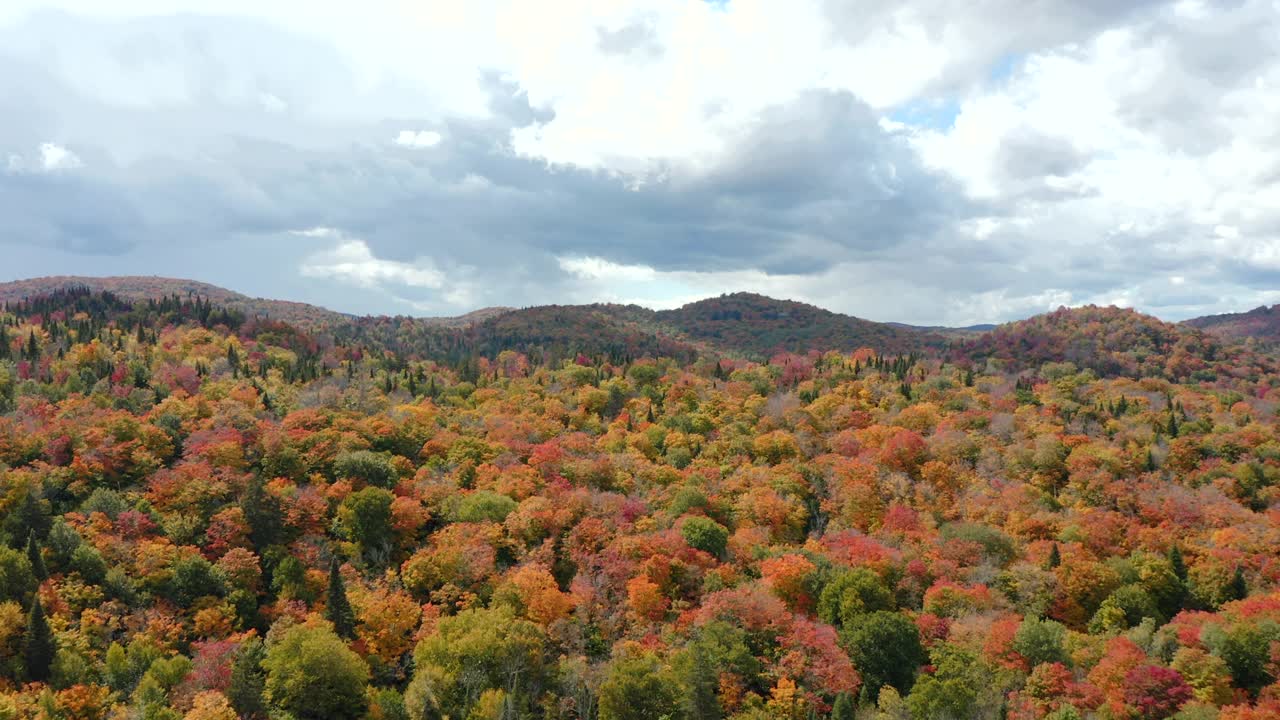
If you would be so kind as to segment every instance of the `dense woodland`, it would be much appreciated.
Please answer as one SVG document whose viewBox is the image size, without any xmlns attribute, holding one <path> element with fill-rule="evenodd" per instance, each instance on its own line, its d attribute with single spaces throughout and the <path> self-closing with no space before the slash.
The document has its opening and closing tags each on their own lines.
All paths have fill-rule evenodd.
<svg viewBox="0 0 1280 720">
<path fill-rule="evenodd" d="M 887 326 L 866 330 L 888 345 L 847 346 L 805 326 L 782 338 L 792 307 L 688 312 L 683 339 L 646 332 L 654 318 L 634 311 L 543 308 L 537 322 L 494 317 L 455 331 L 386 318 L 299 327 L 188 296 L 144 300 L 73 288 L 5 305 L 0 325 L 0 719 L 591 720 L 1015 719 L 1254 720 L 1280 717 L 1280 370 L 1266 351 L 1113 307 L 1064 310 L 952 342 Z M 777 346 L 809 342 L 816 350 L 761 355 L 760 336 Z"/>
</svg>

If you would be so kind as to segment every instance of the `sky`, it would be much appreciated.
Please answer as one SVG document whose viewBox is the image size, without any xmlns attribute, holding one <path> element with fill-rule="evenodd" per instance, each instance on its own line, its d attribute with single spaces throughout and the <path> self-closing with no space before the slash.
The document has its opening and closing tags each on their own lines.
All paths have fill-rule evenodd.
<svg viewBox="0 0 1280 720">
<path fill-rule="evenodd" d="M 297 300 L 355 313 L 455 315 L 485 306 L 622 301 L 661 309 L 726 292 L 753 291 L 877 320 L 956 325 L 1009 320 L 1067 305 L 1117 303 L 1171 320 L 1280 302 L 1280 0 L 363 0 L 357 4 L 292 0 L 5 0 L 0 5 L 0 280 L 59 274 L 174 276 L 202 280 L 255 296 Z"/>
</svg>

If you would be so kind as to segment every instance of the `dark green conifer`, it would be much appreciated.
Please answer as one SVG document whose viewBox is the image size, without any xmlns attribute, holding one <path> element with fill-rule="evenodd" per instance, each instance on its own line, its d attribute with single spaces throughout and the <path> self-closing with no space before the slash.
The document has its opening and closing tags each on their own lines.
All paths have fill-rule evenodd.
<svg viewBox="0 0 1280 720">
<path fill-rule="evenodd" d="M 1248 588 L 1241 566 L 1236 566 L 1233 576 L 1228 588 L 1228 594 L 1231 600 L 1240 600 L 1246 598 L 1248 593 Z"/>
<path fill-rule="evenodd" d="M 837 697 L 833 705 L 831 715 L 831 720 L 854 720 L 855 716 L 855 710 L 853 698 L 847 693 L 840 693 Z"/>
<path fill-rule="evenodd" d="M 1172 571 L 1178 579 L 1185 582 L 1188 576 L 1187 568 L 1179 546 L 1176 544 L 1169 549 L 1168 557 Z"/>
<path fill-rule="evenodd" d="M 340 572 L 340 565 L 336 556 L 330 561 L 329 581 L 325 614 L 325 618 L 333 624 L 335 633 L 345 639 L 354 639 L 356 619 L 352 608 L 347 597 L 344 584 Z"/>
<path fill-rule="evenodd" d="M 33 575 L 40 581 L 47 579 L 48 575 L 47 569 L 42 557 L 41 551 L 36 539 L 34 531 L 28 534 L 28 541 L 26 550 L 28 559 L 30 563 Z"/>
<path fill-rule="evenodd" d="M 41 602 L 38 596 L 33 600 L 28 616 L 28 623 L 22 649 L 28 680 L 35 682 L 46 682 L 49 678 L 56 651 L 56 641 L 48 624 Z"/>
</svg>

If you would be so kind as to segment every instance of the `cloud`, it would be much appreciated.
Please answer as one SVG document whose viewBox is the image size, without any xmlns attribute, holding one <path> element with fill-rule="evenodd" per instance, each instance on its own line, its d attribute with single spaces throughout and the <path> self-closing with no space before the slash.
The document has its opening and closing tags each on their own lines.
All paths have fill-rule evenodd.
<svg viewBox="0 0 1280 720">
<path fill-rule="evenodd" d="M 428 130 L 413 131 L 411 130 L 401 130 L 395 140 L 396 144 L 413 148 L 429 148 L 437 145 L 441 142 L 442 137 L 439 133 Z"/>
<path fill-rule="evenodd" d="M 300 272 L 305 276 L 310 277 L 334 279 L 368 288 L 377 287 L 389 282 L 415 287 L 438 289 L 444 286 L 444 275 L 428 262 L 407 263 L 376 258 L 365 241 L 357 239 L 346 239 L 330 249 L 309 256 L 301 263 Z"/>
<path fill-rule="evenodd" d="M 930 323 L 998 321 L 1066 303 L 1117 300 L 1173 316 L 1257 306 L 1280 278 L 1280 12 L 1272 1 L 979 0 L 976 6 L 936 0 L 666 2 L 662 0 L 434 3 L 375 0 L 355 6 L 228 0 L 213 11 L 197 0 L 112 0 L 85 14 L 73 0 L 37 3 L 69 8 L 24 14 L 36 1 L 20 0 L 0 13 L 0 235 L 11 276 L 100 267 L 188 276 L 193 267 L 250 288 L 356 311 L 454 312 L 480 305 L 634 299 L 659 308 L 707 294 L 747 289 L 801 299 L 866 317 Z"/>
</svg>

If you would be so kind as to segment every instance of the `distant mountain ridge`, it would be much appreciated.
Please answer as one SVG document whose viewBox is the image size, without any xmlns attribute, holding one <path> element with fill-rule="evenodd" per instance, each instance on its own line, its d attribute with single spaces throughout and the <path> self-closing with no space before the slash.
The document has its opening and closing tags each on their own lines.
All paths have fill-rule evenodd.
<svg viewBox="0 0 1280 720">
<path fill-rule="evenodd" d="M 496 355 L 508 349 L 540 356 L 570 357 L 582 353 L 622 358 L 662 355 L 684 358 L 730 356 L 764 360 L 779 352 L 850 351 L 866 346 L 884 354 L 929 353 L 963 363 L 995 361 L 1032 370 L 1047 362 L 1072 362 L 1105 374 L 1190 376 L 1208 366 L 1222 350 L 1249 336 L 1268 343 L 1280 339 L 1280 306 L 1171 324 L 1130 309 L 1090 307 L 1059 310 L 1012 323 L 961 328 L 927 327 L 873 321 L 837 313 L 809 304 L 742 292 L 712 297 L 669 310 L 656 311 L 636 305 L 600 304 L 481 309 L 455 318 L 418 318 L 403 316 L 354 316 L 303 303 L 256 298 L 198 281 L 156 277 L 92 277 L 60 276 L 0 283 L 0 302 L 14 302 L 72 286 L 110 292 L 128 300 L 155 299 L 168 296 L 199 297 L 251 317 L 264 316 L 306 329 L 330 331 L 338 341 L 393 352 L 451 359 Z"/>
<path fill-rule="evenodd" d="M 0 283 L 0 303 L 10 303 L 68 288 L 85 287 L 94 291 L 106 291 L 128 300 L 158 299 L 165 296 L 200 297 L 222 306 L 242 312 L 249 316 L 265 316 L 304 327 L 311 327 L 347 321 L 357 316 L 302 302 L 252 297 L 212 284 L 194 280 L 156 276 L 48 276 Z M 457 317 L 417 318 L 417 320 L 447 327 L 463 327 L 509 311 L 506 306 L 479 309 Z"/>
<path fill-rule="evenodd" d="M 1183 324 L 1203 330 L 1226 341 L 1239 341 L 1251 338 L 1266 344 L 1280 344 L 1280 305 L 1269 306 L 1261 306 L 1243 313 L 1229 313 L 1199 317 L 1186 320 Z"/>
</svg>

